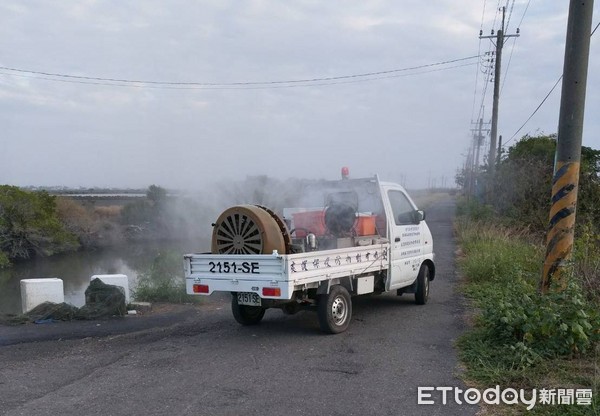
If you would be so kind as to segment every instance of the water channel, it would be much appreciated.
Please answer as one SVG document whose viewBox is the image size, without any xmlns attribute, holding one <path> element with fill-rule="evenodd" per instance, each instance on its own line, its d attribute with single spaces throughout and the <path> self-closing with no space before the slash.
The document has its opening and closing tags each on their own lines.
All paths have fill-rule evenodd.
<svg viewBox="0 0 600 416">
<path fill-rule="evenodd" d="M 91 276 L 98 274 L 124 274 L 128 276 L 130 291 L 135 289 L 139 273 L 146 271 L 150 267 L 157 256 L 162 253 L 177 253 L 181 255 L 182 261 L 181 277 L 183 274 L 183 254 L 208 251 L 210 247 L 210 240 L 205 241 L 165 241 L 137 243 L 131 243 L 125 246 L 75 252 L 44 258 L 37 258 L 17 263 L 11 267 L 0 271 L 0 314 L 12 314 L 21 313 L 20 279 L 55 277 L 63 280 L 65 298 L 65 302 L 79 307 L 84 305 L 85 301 L 84 293 L 89 284 Z"/>
</svg>

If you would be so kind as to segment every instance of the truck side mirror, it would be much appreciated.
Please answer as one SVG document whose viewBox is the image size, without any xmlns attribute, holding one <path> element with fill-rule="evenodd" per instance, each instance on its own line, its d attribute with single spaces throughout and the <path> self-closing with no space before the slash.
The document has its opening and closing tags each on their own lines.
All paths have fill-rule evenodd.
<svg viewBox="0 0 600 416">
<path fill-rule="evenodd" d="M 413 214 L 414 222 L 415 223 L 417 224 L 425 220 L 425 212 L 422 210 L 415 210 Z"/>
<path fill-rule="evenodd" d="M 418 224 L 425 219 L 425 215 L 424 211 L 420 210 L 415 210 L 413 211 L 409 211 L 398 215 L 397 224 L 399 225 L 414 224 Z"/>
</svg>

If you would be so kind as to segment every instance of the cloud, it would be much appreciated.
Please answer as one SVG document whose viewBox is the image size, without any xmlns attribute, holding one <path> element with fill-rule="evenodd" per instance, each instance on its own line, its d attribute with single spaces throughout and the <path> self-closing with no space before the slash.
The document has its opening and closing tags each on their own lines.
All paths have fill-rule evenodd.
<svg viewBox="0 0 600 416">
<path fill-rule="evenodd" d="M 406 174 L 410 186 L 425 186 L 429 175 L 452 177 L 469 143 L 473 102 L 478 111 L 485 80 L 473 65 L 436 72 L 397 73 L 395 78 L 331 85 L 285 86 L 274 84 L 262 89 L 186 89 L 138 88 L 70 83 L 0 74 L 0 120 L 6 140 L 0 149 L 0 177 L 14 184 L 145 186 L 150 183 L 179 188 L 196 187 L 221 177 L 236 178 L 264 174 L 280 177 L 338 177 L 340 166 L 349 165 L 354 175 L 380 173 L 384 179 L 394 180 Z M 482 2 L 473 0 L 425 2 L 414 0 L 399 3 L 381 0 L 343 4 L 319 1 L 173 2 L 144 1 L 60 3 L 4 1 L 0 7 L 4 16 L 0 32 L 1 64 L 5 66 L 67 74 L 136 80 L 217 83 L 276 81 L 332 77 L 422 65 L 478 54 L 480 26 L 488 32 L 494 25 L 495 12 L 489 4 L 482 22 Z M 506 44 L 504 57 L 506 77 L 500 107 L 501 135 L 510 136 L 543 98 L 562 70 L 567 7 L 559 2 L 542 6 L 532 2 L 521 27 L 522 37 Z M 551 133 L 557 123 L 557 97 L 553 96 L 525 130 L 541 127 Z M 516 1 L 509 27 L 513 32 L 524 13 L 526 2 Z M 589 93 L 587 114 L 598 112 L 598 98 Z M 491 84 L 487 87 L 485 119 L 491 114 Z M 598 71 L 590 72 L 589 89 L 598 88 Z M 489 41 L 481 40 L 482 53 L 493 47 Z M 598 136 L 596 126 L 585 135 Z M 589 68 L 598 67 L 593 54 Z"/>
</svg>

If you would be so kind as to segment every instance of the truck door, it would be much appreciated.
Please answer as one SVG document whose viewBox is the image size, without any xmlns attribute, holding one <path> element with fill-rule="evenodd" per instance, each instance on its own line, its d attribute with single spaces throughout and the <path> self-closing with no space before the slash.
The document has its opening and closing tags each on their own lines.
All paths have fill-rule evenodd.
<svg viewBox="0 0 600 416">
<path fill-rule="evenodd" d="M 390 257 L 391 261 L 386 290 L 391 290 L 410 285 L 414 282 L 418 274 L 423 253 L 422 228 L 421 221 L 417 214 L 415 205 L 403 190 L 391 188 L 387 190 L 390 218 L 388 222 L 391 250 Z"/>
</svg>

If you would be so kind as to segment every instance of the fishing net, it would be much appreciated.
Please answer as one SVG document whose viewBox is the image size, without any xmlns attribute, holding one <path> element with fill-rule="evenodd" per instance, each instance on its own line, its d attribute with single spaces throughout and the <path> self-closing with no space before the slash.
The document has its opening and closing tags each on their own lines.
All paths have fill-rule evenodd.
<svg viewBox="0 0 600 416">
<path fill-rule="evenodd" d="M 106 284 L 97 278 L 92 280 L 85 292 L 85 297 L 86 303 L 81 309 L 66 303 L 59 303 L 45 302 L 37 306 L 25 314 L 20 315 L 8 314 L 0 316 L 0 324 L 12 325 L 16 325 L 28 322 L 43 323 L 55 321 L 84 320 L 91 320 L 125 315 L 127 311 L 124 291 L 122 287 Z"/>
<path fill-rule="evenodd" d="M 113 316 L 122 316 L 127 313 L 125 296 L 123 288 L 119 286 L 109 285 L 104 283 L 98 278 L 92 280 L 85 293 L 86 304 L 77 312 L 76 319 L 95 319 Z"/>
</svg>

